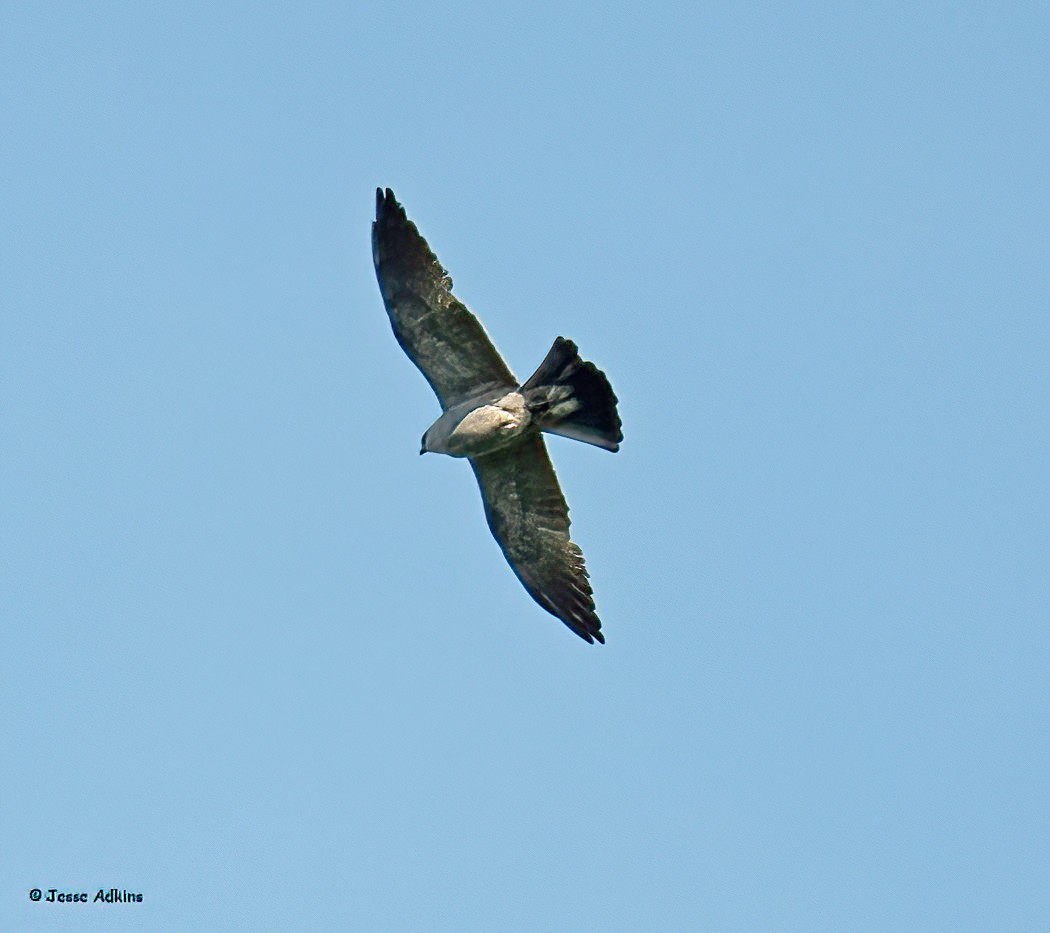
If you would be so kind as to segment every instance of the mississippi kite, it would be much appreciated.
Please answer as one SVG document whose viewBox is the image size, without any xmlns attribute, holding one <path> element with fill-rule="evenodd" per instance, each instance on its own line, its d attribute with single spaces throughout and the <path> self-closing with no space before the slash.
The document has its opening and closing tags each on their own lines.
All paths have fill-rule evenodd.
<svg viewBox="0 0 1050 933">
<path fill-rule="evenodd" d="M 514 377 L 477 319 L 452 293 L 452 281 L 391 191 L 377 189 L 376 220 L 372 226 L 373 257 L 380 289 L 397 341 L 436 393 L 443 412 L 422 437 L 420 453 L 435 452 L 469 459 L 479 483 L 489 528 L 528 594 L 587 642 L 604 642 L 582 553 L 570 539 L 568 510 L 540 432 L 560 434 L 615 452 L 623 439 L 616 398 L 606 377 L 592 363 L 581 360 L 575 344 L 559 336 L 535 373 L 523 385 Z"/>
</svg>

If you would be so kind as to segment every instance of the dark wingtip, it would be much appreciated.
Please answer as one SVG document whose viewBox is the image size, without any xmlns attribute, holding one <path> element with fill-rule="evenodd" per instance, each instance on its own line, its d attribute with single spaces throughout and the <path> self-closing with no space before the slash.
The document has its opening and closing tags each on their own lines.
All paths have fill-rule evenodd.
<svg viewBox="0 0 1050 933">
<path fill-rule="evenodd" d="M 393 191 L 389 188 L 376 188 L 376 221 L 382 221 L 388 217 L 397 216 L 403 220 L 407 220 L 407 216 L 403 207 L 397 200 Z"/>
<path fill-rule="evenodd" d="M 598 643 L 604 645 L 606 639 L 598 627 L 599 623 L 592 628 L 588 628 L 578 623 L 575 625 L 569 625 L 570 629 L 582 639 L 591 644 Z"/>
<path fill-rule="evenodd" d="M 400 208 L 401 206 L 397 201 L 392 189 L 388 188 L 377 187 L 376 192 L 376 214 L 378 219 L 384 210 Z"/>
</svg>

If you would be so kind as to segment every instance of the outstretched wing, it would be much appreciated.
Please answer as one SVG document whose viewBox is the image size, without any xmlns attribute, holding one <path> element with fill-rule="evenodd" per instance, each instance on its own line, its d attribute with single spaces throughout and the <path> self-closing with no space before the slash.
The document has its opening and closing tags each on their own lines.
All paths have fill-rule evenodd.
<svg viewBox="0 0 1050 933">
<path fill-rule="evenodd" d="M 568 509 L 541 436 L 536 434 L 519 443 L 470 461 L 479 482 L 489 526 L 513 570 L 526 589 L 539 604 L 589 643 L 604 642 L 582 553 L 577 545 L 570 540 Z"/>
<path fill-rule="evenodd" d="M 372 226 L 373 257 L 380 289 L 398 342 L 427 379 L 445 409 L 490 388 L 516 388 L 517 382 L 479 322 L 464 305 L 453 296 L 451 279 L 390 190 L 377 189 L 376 219 Z"/>
</svg>

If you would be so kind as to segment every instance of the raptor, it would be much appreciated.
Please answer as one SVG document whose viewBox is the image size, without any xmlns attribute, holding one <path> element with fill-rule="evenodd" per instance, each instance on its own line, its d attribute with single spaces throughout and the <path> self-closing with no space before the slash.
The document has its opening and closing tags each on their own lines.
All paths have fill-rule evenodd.
<svg viewBox="0 0 1050 933">
<path fill-rule="evenodd" d="M 422 436 L 420 453 L 433 452 L 468 459 L 477 478 L 489 527 L 515 574 L 535 601 L 589 643 L 605 642 L 582 552 L 570 538 L 568 510 L 542 436 L 544 432 L 565 436 L 616 452 L 623 438 L 616 398 L 604 373 L 580 358 L 575 343 L 558 336 L 539 368 L 522 384 L 514 377 L 476 317 L 453 295 L 451 279 L 390 189 L 378 189 L 372 235 L 373 257 L 380 290 L 398 343 L 426 378 L 441 404 L 442 413 Z"/>
</svg>

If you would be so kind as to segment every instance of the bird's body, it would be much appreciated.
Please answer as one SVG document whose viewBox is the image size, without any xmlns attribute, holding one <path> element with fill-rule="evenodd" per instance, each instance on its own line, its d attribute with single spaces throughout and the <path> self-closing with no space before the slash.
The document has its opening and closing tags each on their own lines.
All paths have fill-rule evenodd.
<svg viewBox="0 0 1050 933">
<path fill-rule="evenodd" d="M 429 452 L 442 453 L 455 457 L 476 457 L 491 453 L 511 444 L 529 429 L 537 430 L 522 393 L 516 391 L 505 393 L 501 391 L 477 400 L 471 400 L 444 411 L 423 436 L 421 453 Z"/>
<path fill-rule="evenodd" d="M 568 511 L 543 441 L 542 432 L 556 433 L 616 452 L 622 437 L 617 401 L 606 378 L 593 364 L 581 360 L 573 343 L 559 336 L 534 374 L 523 385 L 518 382 L 475 317 L 452 295 L 452 281 L 390 190 L 379 190 L 372 232 L 373 256 L 380 288 L 396 338 L 433 388 L 443 412 L 423 435 L 420 453 L 433 452 L 468 458 L 479 483 L 489 527 L 516 575 L 533 598 L 587 642 L 604 641 L 581 551 L 569 538 Z"/>
</svg>

